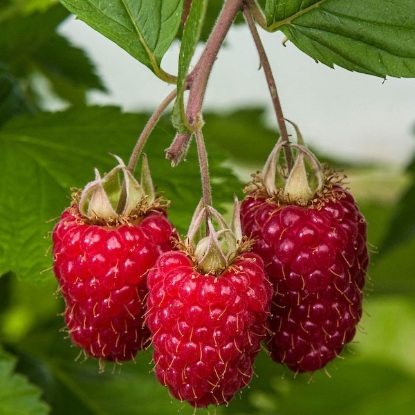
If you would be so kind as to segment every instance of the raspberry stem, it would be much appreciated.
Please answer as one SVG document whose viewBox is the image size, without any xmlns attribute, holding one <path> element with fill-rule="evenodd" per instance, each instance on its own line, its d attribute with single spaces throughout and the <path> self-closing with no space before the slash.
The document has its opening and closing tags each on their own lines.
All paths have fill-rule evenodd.
<svg viewBox="0 0 415 415">
<path fill-rule="evenodd" d="M 149 119 L 147 123 L 141 133 L 131 154 L 127 168 L 133 173 L 136 167 L 139 157 L 146 142 L 148 138 L 161 116 L 164 111 L 177 95 L 177 89 L 174 89 L 162 102 Z M 121 214 L 124 208 L 126 201 L 126 186 L 125 181 L 122 187 L 118 204 L 116 210 L 117 214 Z"/>
<path fill-rule="evenodd" d="M 187 79 L 190 84 L 190 91 L 186 114 L 189 125 L 197 127 L 201 117 L 201 110 L 208 80 L 219 50 L 230 28 L 235 17 L 241 8 L 242 0 L 226 0 L 217 21 L 209 38 L 202 54 L 194 69 Z"/>
<path fill-rule="evenodd" d="M 206 206 L 212 206 L 212 199 L 211 192 L 209 171 L 208 164 L 208 158 L 204 140 L 203 135 L 201 130 L 197 130 L 195 133 L 197 147 L 198 153 L 201 176 L 202 183 L 203 201 Z M 206 226 L 206 235 L 210 234 L 209 233 L 209 228 L 210 227 Z M 206 216 L 206 225 L 208 225 L 209 213 Z"/>
<path fill-rule="evenodd" d="M 278 94 L 276 84 L 268 58 L 250 11 L 248 3 L 244 2 L 242 10 L 257 49 L 260 61 L 264 71 L 276 115 L 281 137 L 281 141 L 289 145 L 289 140 L 284 116 Z M 293 164 L 292 154 L 289 146 L 284 146 L 284 152 L 289 172 L 291 171 Z"/>
</svg>

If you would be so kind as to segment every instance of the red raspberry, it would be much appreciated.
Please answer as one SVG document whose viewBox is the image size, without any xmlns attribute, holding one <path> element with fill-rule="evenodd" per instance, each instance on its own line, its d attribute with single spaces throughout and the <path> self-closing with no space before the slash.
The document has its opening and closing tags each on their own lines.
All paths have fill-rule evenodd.
<svg viewBox="0 0 415 415">
<path fill-rule="evenodd" d="M 77 207 L 73 206 L 64 211 L 53 232 L 53 241 L 54 273 L 59 282 L 60 288 L 66 303 L 65 319 L 72 342 L 94 358 L 118 362 L 133 359 L 138 351 L 148 347 L 150 334 L 148 329 L 144 324 L 145 305 L 144 301 L 147 294 L 146 277 L 149 269 L 153 267 L 161 253 L 172 248 L 170 240 L 172 233 L 172 227 L 163 211 L 150 213 L 137 225 L 127 225 L 110 227 L 90 224 L 80 214 Z"/>
<path fill-rule="evenodd" d="M 193 262 L 182 252 L 169 252 L 160 256 L 155 267 L 148 275 L 149 296 L 148 301 L 147 324 L 151 331 L 154 350 L 155 373 L 160 383 L 168 388 L 173 397 L 182 401 L 188 401 L 193 407 L 204 407 L 210 404 L 219 405 L 228 403 L 238 391 L 249 383 L 252 376 L 254 359 L 260 351 L 260 343 L 266 334 L 272 288 L 264 272 L 263 263 L 258 255 L 251 253 L 240 253 L 228 268 L 217 276 L 198 272 Z"/>
<path fill-rule="evenodd" d="M 251 235 L 257 240 L 252 250 L 260 255 L 265 263 L 266 270 L 274 287 L 274 293 L 270 319 L 270 330 L 275 333 L 267 339 L 272 360 L 284 364 L 294 372 L 313 372 L 323 367 L 341 353 L 346 343 L 352 340 L 362 313 L 362 290 L 369 261 L 368 251 L 366 245 L 366 223 L 352 196 L 340 186 L 336 186 L 306 207 L 287 204 L 283 202 L 273 201 L 259 192 L 250 193 L 241 204 L 242 229 L 246 235 Z"/>
</svg>

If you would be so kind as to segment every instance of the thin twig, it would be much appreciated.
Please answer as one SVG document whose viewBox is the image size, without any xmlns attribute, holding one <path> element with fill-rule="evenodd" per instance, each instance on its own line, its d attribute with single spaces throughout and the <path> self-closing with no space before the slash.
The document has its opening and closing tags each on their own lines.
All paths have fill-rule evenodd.
<svg viewBox="0 0 415 415">
<path fill-rule="evenodd" d="M 140 135 L 134 148 L 129 160 L 128 167 L 132 172 L 134 172 L 138 159 L 144 146 L 147 139 L 148 138 L 163 112 L 176 96 L 177 94 L 177 89 L 174 89 L 162 102 L 152 115 L 145 126 Z"/>
<path fill-rule="evenodd" d="M 147 140 L 162 114 L 167 107 L 177 95 L 177 89 L 174 89 L 162 102 L 149 119 L 147 123 L 141 133 L 138 139 L 131 155 L 129 161 L 127 168 L 133 173 L 137 165 L 138 159 Z M 127 192 L 126 191 L 126 185 L 124 181 L 121 191 L 116 211 L 119 215 L 123 211 L 126 201 Z"/>
<path fill-rule="evenodd" d="M 244 3 L 243 8 L 243 14 L 250 30 L 258 52 L 261 64 L 263 68 L 274 107 L 280 132 L 282 142 L 289 144 L 289 140 L 284 116 L 279 98 L 275 81 L 273 76 L 271 67 L 267 56 L 258 32 L 254 21 L 252 18 L 248 5 Z M 284 152 L 287 164 L 288 170 L 291 171 L 293 163 L 291 151 L 288 146 L 284 146 Z"/>
<path fill-rule="evenodd" d="M 204 140 L 203 135 L 201 130 L 197 130 L 195 133 L 199 161 L 201 176 L 202 183 L 203 199 L 204 203 L 208 206 L 212 206 L 212 200 L 210 182 L 207 153 Z"/>
</svg>

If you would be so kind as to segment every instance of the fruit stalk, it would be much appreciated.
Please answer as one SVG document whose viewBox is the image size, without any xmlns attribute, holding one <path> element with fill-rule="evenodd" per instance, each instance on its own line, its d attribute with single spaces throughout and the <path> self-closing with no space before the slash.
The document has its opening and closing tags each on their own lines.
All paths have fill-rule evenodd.
<svg viewBox="0 0 415 415">
<path fill-rule="evenodd" d="M 138 159 L 146 142 L 148 138 L 161 116 L 164 111 L 177 95 L 177 89 L 174 89 L 162 102 L 152 115 L 145 126 L 139 137 L 130 157 L 129 162 L 127 167 L 133 174 L 135 169 Z M 124 182 L 121 192 L 117 208 L 117 213 L 121 213 L 125 205 L 126 199 L 126 187 Z"/>
<path fill-rule="evenodd" d="M 243 7 L 243 14 L 249 28 L 259 55 L 260 61 L 263 68 L 274 107 L 277 118 L 278 125 L 280 130 L 281 140 L 285 143 L 289 144 L 289 140 L 284 117 L 278 94 L 275 80 L 273 76 L 272 71 L 267 55 L 252 17 L 248 4 L 244 2 Z M 284 154 L 286 159 L 288 170 L 291 171 L 293 164 L 292 155 L 289 146 L 284 147 Z"/>
<path fill-rule="evenodd" d="M 203 200 L 206 206 L 212 206 L 212 200 L 209 174 L 207 153 L 202 132 L 203 131 L 199 130 L 195 132 L 199 161 L 202 184 Z M 208 231 L 208 229 L 205 230 Z"/>
</svg>

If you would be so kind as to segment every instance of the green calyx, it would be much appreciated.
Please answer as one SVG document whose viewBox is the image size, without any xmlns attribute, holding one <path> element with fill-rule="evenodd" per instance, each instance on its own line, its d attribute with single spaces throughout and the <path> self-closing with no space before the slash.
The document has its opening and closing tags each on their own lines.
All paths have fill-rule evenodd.
<svg viewBox="0 0 415 415">
<path fill-rule="evenodd" d="M 325 184 L 325 176 L 323 167 L 315 156 L 305 145 L 297 126 L 292 123 L 297 131 L 298 144 L 286 143 L 279 140 L 270 154 L 262 172 L 261 182 L 268 195 L 286 203 L 290 203 L 304 205 L 315 198 L 318 193 L 323 191 Z M 288 165 L 285 156 L 288 150 L 293 160 L 292 167 Z"/>
<path fill-rule="evenodd" d="M 119 224 L 130 219 L 138 216 L 155 202 L 155 193 L 148 165 L 147 158 L 143 155 L 141 182 L 140 184 L 124 163 L 120 157 L 114 155 L 119 164 L 113 169 L 102 177 L 97 169 L 95 169 L 95 180 L 87 184 L 81 193 L 78 204 L 79 211 L 83 217 L 89 219 L 92 223 L 103 224 Z"/>
<path fill-rule="evenodd" d="M 239 253 L 244 249 L 245 241 L 243 241 L 240 219 L 239 202 L 235 197 L 235 207 L 232 221 L 229 226 L 223 217 L 213 207 L 204 205 L 204 203 L 200 202 L 193 216 L 186 241 L 186 248 L 190 253 L 200 272 L 205 274 L 218 275 L 222 273 L 228 268 Z"/>
</svg>

